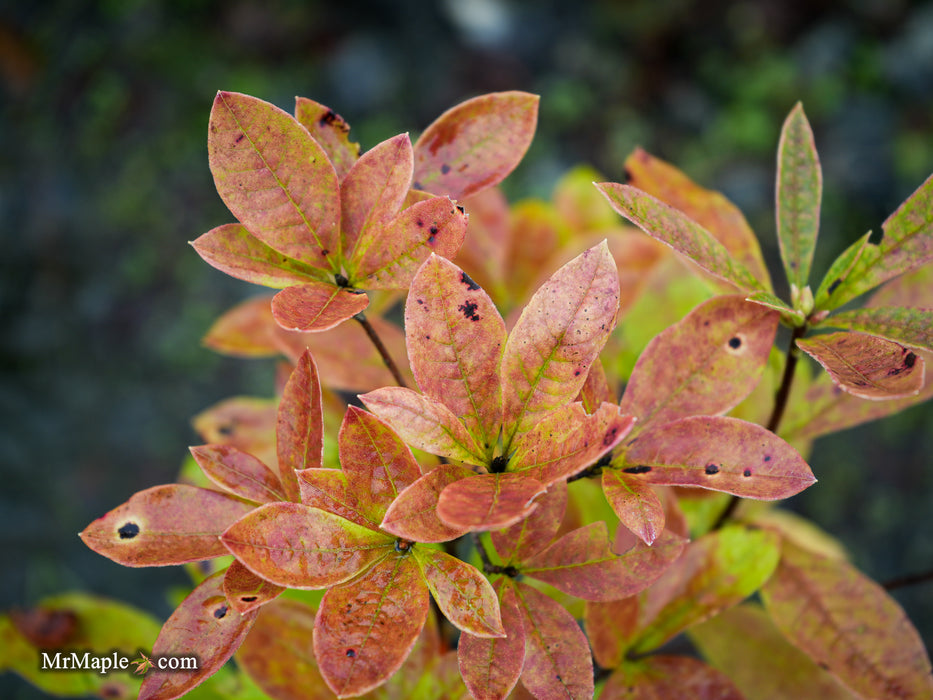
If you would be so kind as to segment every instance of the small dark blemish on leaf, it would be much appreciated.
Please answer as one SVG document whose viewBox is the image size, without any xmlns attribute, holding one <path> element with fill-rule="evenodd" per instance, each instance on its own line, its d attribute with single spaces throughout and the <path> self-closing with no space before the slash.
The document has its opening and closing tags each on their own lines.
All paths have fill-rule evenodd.
<svg viewBox="0 0 933 700">
<path fill-rule="evenodd" d="M 131 539 L 135 537 L 139 534 L 140 530 L 139 526 L 136 523 L 128 522 L 118 529 L 118 532 L 120 539 Z"/>
<path fill-rule="evenodd" d="M 746 468 L 743 472 L 743 476 L 745 477 L 749 477 L 752 475 L 752 471 L 750 469 Z"/>
<path fill-rule="evenodd" d="M 577 369 L 574 373 L 574 376 L 578 376 L 581 374 L 581 370 Z"/>
<path fill-rule="evenodd" d="M 731 338 L 728 342 L 729 346 L 733 349 L 737 349 L 741 347 L 742 342 L 740 338 L 736 336 Z"/>
<path fill-rule="evenodd" d="M 422 190 L 423 188 L 422 184 L 421 183 L 416 181 L 417 182 L 413 182 L 412 188 L 418 190 Z"/>
<path fill-rule="evenodd" d="M 422 299 L 418 299 L 416 300 L 419 305 L 423 305 L 423 303 L 424 303 Z"/>
<path fill-rule="evenodd" d="M 436 225 L 432 225 L 429 230 L 432 237 L 436 235 L 437 234 L 439 229 Z"/>
<path fill-rule="evenodd" d="M 703 325 L 704 327 L 708 327 L 710 325 L 710 321 L 708 320 L 704 320 Z"/>
<path fill-rule="evenodd" d="M 340 273 L 335 274 L 335 282 L 338 287 L 347 287 L 349 283 L 347 277 Z"/>
<path fill-rule="evenodd" d="M 423 228 L 424 224 L 424 222 L 422 219 L 418 219 L 416 222 L 416 224 L 419 228 Z"/>
<path fill-rule="evenodd" d="M 629 467 L 622 470 L 624 473 L 631 474 L 639 474 L 648 473 L 652 471 L 652 467 L 645 465 L 638 465 L 640 466 Z"/>
<path fill-rule="evenodd" d="M 322 249 L 321 252 L 322 255 L 326 257 L 326 255 L 327 257 L 330 253 L 329 249 Z"/>
<path fill-rule="evenodd" d="M 444 163 L 445 164 L 442 164 L 440 168 L 440 172 L 445 175 L 449 173 L 451 169 L 451 168 L 448 164 Z"/>
<path fill-rule="evenodd" d="M 456 205 L 456 209 L 462 214 L 465 214 L 465 210 L 462 206 L 458 205 Z"/>
<path fill-rule="evenodd" d="M 228 611 L 228 607 L 226 605 L 222 605 L 214 611 L 213 616 L 217 619 L 221 619 L 225 617 Z"/>
<path fill-rule="evenodd" d="M 556 674 L 555 677 L 557 681 L 562 682 L 562 679 L 560 675 L 558 674 Z"/>
<path fill-rule="evenodd" d="M 605 434 L 603 441 L 603 446 L 609 446 L 613 442 L 615 438 L 618 433 L 618 427 L 613 427 Z"/>
<path fill-rule="evenodd" d="M 346 650 L 346 656 L 349 658 L 355 658 L 356 654 L 355 650 L 351 648 Z"/>
<path fill-rule="evenodd" d="M 771 455 L 765 455 L 763 461 L 766 462 L 770 462 L 772 458 Z"/>
<path fill-rule="evenodd" d="M 238 143 L 242 141 L 245 136 L 245 134 L 241 133 L 235 140 L 236 143 Z"/>
<path fill-rule="evenodd" d="M 320 117 L 319 124 L 322 126 L 328 126 L 332 124 L 339 119 L 338 115 L 332 110 L 328 110 L 328 111 Z"/>
<path fill-rule="evenodd" d="M 241 599 L 241 602 L 249 603 L 254 602 L 256 601 L 258 597 L 256 596 L 241 596 L 240 601 Z"/>
<path fill-rule="evenodd" d="M 904 363 L 907 368 L 911 368 L 915 365 L 917 357 L 915 353 L 909 352 L 904 359 Z"/>
<path fill-rule="evenodd" d="M 233 434 L 235 430 L 235 426 L 231 423 L 229 423 L 218 426 L 217 430 L 221 435 L 225 436 L 229 436 Z"/>
<path fill-rule="evenodd" d="M 838 278 L 832 282 L 828 288 L 827 294 L 831 295 L 838 287 L 842 282 L 842 278 Z"/>
<path fill-rule="evenodd" d="M 461 272 L 460 281 L 471 291 L 480 289 L 479 285 L 468 275 L 464 272 Z"/>
<path fill-rule="evenodd" d="M 705 466 L 705 473 L 708 475 L 714 475 L 720 472 L 720 468 L 718 465 L 712 463 Z"/>
<path fill-rule="evenodd" d="M 458 309 L 463 313 L 464 317 L 474 322 L 479 321 L 480 319 L 479 315 L 475 313 L 477 308 L 477 304 L 471 300 L 467 300 L 464 304 L 459 305 Z"/>
</svg>

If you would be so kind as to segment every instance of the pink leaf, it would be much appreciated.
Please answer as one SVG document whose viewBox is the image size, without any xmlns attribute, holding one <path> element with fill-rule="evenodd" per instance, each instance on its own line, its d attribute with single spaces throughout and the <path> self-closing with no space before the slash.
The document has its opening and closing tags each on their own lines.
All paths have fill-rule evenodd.
<svg viewBox="0 0 933 700">
<path fill-rule="evenodd" d="M 506 634 L 502 624 L 497 596 L 486 577 L 472 566 L 443 552 L 426 548 L 416 548 L 413 553 L 420 565 L 426 582 L 440 610 L 458 629 L 477 637 L 502 637 Z"/>
<path fill-rule="evenodd" d="M 223 582 L 223 591 L 226 598 L 232 608 L 241 614 L 245 614 L 268 603 L 284 592 L 285 588 L 272 583 L 256 575 L 236 560 L 227 568 Z"/>
<path fill-rule="evenodd" d="M 664 529 L 665 521 L 664 507 L 650 485 L 623 474 L 618 469 L 605 469 L 602 474 L 602 487 L 607 500 L 623 525 L 650 546 Z"/>
<path fill-rule="evenodd" d="M 342 117 L 327 107 L 307 98 L 296 97 L 295 119 L 306 128 L 312 137 L 326 153 L 334 168 L 339 179 L 343 179 L 352 166 L 359 157 L 360 147 L 358 143 L 350 142 L 348 138 L 350 127 Z"/>
<path fill-rule="evenodd" d="M 195 430 L 205 443 L 229 445 L 255 456 L 265 464 L 271 465 L 276 463 L 275 444 L 275 437 L 277 414 L 277 402 L 273 400 L 248 397 L 234 397 L 220 402 L 195 416 L 192 422 Z"/>
<path fill-rule="evenodd" d="M 738 691 L 728 676 L 697 659 L 681 656 L 654 655 L 643 660 L 628 662 L 610 676 L 600 696 L 600 700 L 665 700 L 676 697 L 690 698 L 694 700 L 744 700 L 744 696 Z"/>
<path fill-rule="evenodd" d="M 441 465 L 420 478 L 401 493 L 388 509 L 380 526 L 385 531 L 414 542 L 445 542 L 456 538 L 468 532 L 468 528 L 451 526 L 441 521 L 437 513 L 437 503 L 441 493 L 445 487 L 459 480 L 474 476 L 474 472 L 467 467 L 452 465 Z"/>
<path fill-rule="evenodd" d="M 374 529 L 377 523 L 371 520 L 364 512 L 364 508 L 359 502 L 355 493 L 350 490 L 347 476 L 342 470 L 327 468 L 311 468 L 297 472 L 302 504 L 327 511 L 367 528 Z"/>
<path fill-rule="evenodd" d="M 237 496 L 261 503 L 287 500 L 283 493 L 282 483 L 278 476 L 255 457 L 234 447 L 219 445 L 205 445 L 189 448 L 192 455 L 208 478 L 223 489 Z"/>
<path fill-rule="evenodd" d="M 278 465 L 289 500 L 298 500 L 298 491 L 295 470 L 321 467 L 323 455 L 323 412 L 320 385 L 316 366 L 310 352 L 306 351 L 299 359 L 284 389 L 277 414 L 276 438 Z"/>
<path fill-rule="evenodd" d="M 557 533 L 563 520 L 567 504 L 567 482 L 559 481 L 549 485 L 546 493 L 535 501 L 537 506 L 530 515 L 512 526 L 491 533 L 492 542 L 500 558 L 508 564 L 516 563 L 533 555 L 546 547 Z"/>
<path fill-rule="evenodd" d="M 479 474 L 452 483 L 443 490 L 438 501 L 437 514 L 443 522 L 455 528 L 467 528 L 471 531 L 497 530 L 512 525 L 528 515 L 535 507 L 534 498 L 547 490 L 540 482 L 520 474 L 512 473 L 496 474 Z"/>
<path fill-rule="evenodd" d="M 296 286 L 289 287 L 276 294 L 272 302 L 273 315 L 278 324 L 287 330 L 308 331 L 318 332 L 330 329 L 364 310 L 369 305 L 369 297 L 364 293 L 324 282 L 312 282 Z"/>
</svg>

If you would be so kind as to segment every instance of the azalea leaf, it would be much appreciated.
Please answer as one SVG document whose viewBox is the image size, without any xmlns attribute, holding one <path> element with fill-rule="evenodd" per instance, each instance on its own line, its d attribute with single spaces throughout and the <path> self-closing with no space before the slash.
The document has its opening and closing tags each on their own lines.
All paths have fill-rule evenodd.
<svg viewBox="0 0 933 700">
<path fill-rule="evenodd" d="M 241 224 L 227 224 L 214 228 L 190 243 L 196 252 L 210 265 L 235 278 L 273 288 L 282 288 L 317 281 L 325 281 L 326 277 L 321 270 L 301 261 L 283 254 L 260 240 Z"/>
<path fill-rule="evenodd" d="M 502 625 L 507 636 L 496 638 L 481 638 L 467 633 L 460 636 L 458 647 L 459 668 L 464 682 L 475 700 L 503 700 L 516 685 L 522 670 L 525 654 L 525 641 L 521 615 L 513 585 L 500 578 L 494 586 L 499 595 Z"/>
<path fill-rule="evenodd" d="M 533 555 L 547 546 L 557 533 L 563 520 L 567 505 L 567 486 L 565 481 L 559 481 L 550 485 L 545 494 L 536 499 L 537 507 L 525 518 L 512 526 L 491 533 L 492 542 L 498 555 L 507 565 L 516 563 Z"/>
<path fill-rule="evenodd" d="M 320 385 L 316 365 L 309 351 L 305 351 L 299 359 L 283 391 L 277 415 L 276 435 L 277 463 L 289 500 L 299 500 L 295 470 L 320 467 L 323 459 L 323 412 Z"/>
<path fill-rule="evenodd" d="M 661 425 L 644 432 L 621 459 L 624 473 L 647 483 L 698 487 L 721 491 L 746 498 L 769 500 L 788 498 L 816 482 L 810 468 L 794 448 L 761 426 L 734 418 L 695 416 Z"/>
<path fill-rule="evenodd" d="M 607 681 L 600 696 L 600 700 L 661 700 L 674 697 L 683 697 L 698 700 L 745 700 L 745 696 L 738 691 L 728 676 L 697 659 L 681 656 L 655 655 L 644 659 L 625 662 Z"/>
<path fill-rule="evenodd" d="M 227 553 L 218 538 L 227 526 L 253 509 L 254 505 L 217 491 L 181 484 L 170 484 L 150 488 L 136 493 L 126 502 L 90 524 L 79 535 L 84 543 L 95 552 L 121 564 L 134 567 L 171 565 L 213 558 Z"/>
<path fill-rule="evenodd" d="M 602 602 L 587 601 L 584 610 L 584 627 L 597 663 L 601 668 L 610 669 L 620 666 L 626 658 L 626 653 L 637 640 L 641 631 L 640 620 L 641 607 L 637 596 L 612 601 Z"/>
<path fill-rule="evenodd" d="M 505 325 L 489 296 L 468 276 L 454 264 L 433 254 L 424 262 L 412 282 L 405 307 L 405 324 L 408 353 L 416 381 L 425 395 L 442 403 L 459 417 L 488 456 L 495 446 L 501 423 L 501 392 L 499 368 L 506 340 Z"/>
<path fill-rule="evenodd" d="M 205 445 L 189 448 L 192 455 L 205 474 L 211 481 L 232 494 L 259 503 L 287 500 L 279 477 L 255 457 L 234 447 L 221 445 Z"/>
<path fill-rule="evenodd" d="M 725 281 L 744 291 L 769 291 L 751 272 L 747 267 L 732 256 L 728 249 L 700 225 L 678 210 L 634 187 L 612 183 L 603 183 L 596 185 L 617 212 L 635 224 L 649 235 L 659 240 L 690 259 L 712 275 Z"/>
<path fill-rule="evenodd" d="M 621 412 L 639 416 L 636 433 L 648 427 L 695 415 L 712 415 L 724 413 L 739 403 L 755 386 L 761 378 L 777 329 L 779 314 L 744 300 L 742 295 L 719 296 L 701 304 L 683 319 L 654 338 L 639 357 L 620 403 Z"/>
<path fill-rule="evenodd" d="M 918 394 L 924 383 L 925 364 L 922 358 L 914 352 L 896 343 L 863 333 L 839 332 L 797 340 L 797 346 L 818 361 L 842 389 L 858 397 L 876 400 L 905 397 Z"/>
<path fill-rule="evenodd" d="M 302 504 L 327 511 L 367 528 L 374 529 L 378 521 L 374 521 L 366 514 L 355 493 L 349 489 L 347 474 L 341 470 L 326 468 L 312 468 L 297 472 Z"/>
<path fill-rule="evenodd" d="M 443 552 L 427 548 L 416 548 L 413 553 L 420 566 L 425 580 L 439 608 L 446 618 L 459 629 L 476 637 L 504 637 L 505 633 L 500 616 L 499 602 L 495 592 L 486 577 L 472 566 Z"/>
<path fill-rule="evenodd" d="M 927 263 L 898 276 L 887 282 L 870 295 L 866 303 L 867 307 L 875 308 L 888 306 L 924 308 L 928 307 L 933 296 L 933 263 Z"/>
<path fill-rule="evenodd" d="M 453 527 L 443 522 L 437 514 L 437 503 L 441 492 L 450 484 L 474 475 L 474 471 L 467 467 L 454 465 L 441 465 L 420 478 L 403 491 L 389 507 L 379 528 L 409 541 L 422 542 L 445 542 L 457 538 L 470 530 L 464 527 Z"/>
<path fill-rule="evenodd" d="M 437 514 L 444 523 L 456 528 L 467 528 L 471 531 L 497 530 L 512 525 L 528 515 L 536 506 L 534 502 L 535 497 L 545 492 L 547 488 L 539 482 L 522 474 L 503 473 L 499 474 L 479 474 L 462 479 L 449 485 L 442 491 L 437 504 Z"/>
<path fill-rule="evenodd" d="M 309 332 L 318 332 L 330 329 L 364 310 L 369 305 L 369 297 L 364 293 L 324 282 L 312 282 L 297 286 L 287 287 L 274 296 L 272 303 L 272 312 L 277 323 L 285 329 Z"/>
<path fill-rule="evenodd" d="M 205 443 L 230 445 L 255 456 L 267 465 L 274 464 L 276 460 L 274 435 L 276 431 L 277 412 L 278 408 L 277 401 L 273 400 L 249 397 L 235 397 L 220 402 L 195 416 L 192 422 L 194 428 Z"/>
<path fill-rule="evenodd" d="M 795 310 L 786 302 L 779 297 L 769 292 L 764 292 L 760 291 L 747 296 L 746 301 L 754 303 L 775 311 L 779 312 L 781 319 L 787 324 L 793 327 L 802 327 L 807 321 L 807 316 L 803 311 Z"/>
<path fill-rule="evenodd" d="M 424 131 L 414 146 L 415 169 L 414 188 L 458 199 L 475 194 L 502 181 L 520 162 L 532 140 L 537 122 L 538 96 L 516 91 L 510 91 L 483 95 L 464 102 L 445 112 Z"/>
<path fill-rule="evenodd" d="M 329 687 L 341 698 L 359 695 L 381 684 L 399 668 L 412 650 L 429 612 L 429 593 L 418 566 L 412 556 L 398 556 L 393 553 L 383 558 L 364 575 L 348 583 L 329 589 L 321 602 L 314 627 L 314 652 L 322 674 Z"/>
<path fill-rule="evenodd" d="M 824 557 L 784 542 L 780 565 L 772 578 L 762 589 L 762 599 L 775 624 L 788 639 L 855 692 L 866 697 L 924 698 L 933 695 L 933 678 L 930 661 L 920 637 L 898 604 L 876 583 L 845 562 Z"/>
<path fill-rule="evenodd" d="M 572 401 L 584 385 L 589 369 L 601 350 L 614 326 L 618 308 L 619 286 L 615 264 L 604 241 L 564 265 L 537 291 L 525 308 L 508 338 L 502 361 L 502 384 L 512 389 L 504 395 L 504 435 L 508 451 L 515 436 L 531 429 L 545 413 Z"/>
<path fill-rule="evenodd" d="M 341 116 L 325 106 L 307 98 L 296 97 L 295 119 L 307 129 L 311 136 L 326 153 L 334 168 L 338 178 L 342 180 L 359 157 L 360 147 L 358 143 L 348 141 L 350 126 Z"/>
<path fill-rule="evenodd" d="M 255 509 L 229 527 L 220 538 L 230 552 L 253 573 L 280 586 L 306 589 L 325 588 L 350 579 L 373 564 L 391 550 L 393 538 L 325 511 L 296 503 L 271 503 Z"/>
<path fill-rule="evenodd" d="M 597 521 L 566 534 L 547 548 L 525 561 L 520 568 L 522 573 L 546 582 L 565 592 L 585 600 L 607 601 L 620 599 L 634 595 L 657 579 L 680 554 L 685 543 L 681 538 L 671 535 L 662 537 L 653 547 L 637 546 L 622 556 L 613 554 L 605 521 Z"/>
<path fill-rule="evenodd" d="M 285 112 L 267 102 L 239 93 L 219 92 L 214 102 L 209 123 L 208 150 L 210 166 L 218 192 L 230 211 L 258 239 L 287 256 L 324 269 L 332 266 L 328 258 L 338 253 L 339 241 L 337 226 L 340 214 L 337 176 L 333 166 L 322 149 L 301 125 Z"/>
<path fill-rule="evenodd" d="M 169 700 L 183 695 L 215 673 L 239 647 L 256 618 L 258 611 L 241 614 L 228 605 L 223 590 L 224 572 L 218 572 L 205 580 L 187 596 L 163 626 L 152 648 L 152 657 L 197 657 L 197 670 L 160 670 L 156 667 L 145 677 L 139 695 L 140 700 Z"/>
<path fill-rule="evenodd" d="M 223 313 L 211 326 L 202 339 L 202 344 L 218 353 L 240 357 L 272 357 L 281 353 L 274 339 L 274 329 L 277 328 L 271 313 L 271 296 L 263 295 L 248 299 Z"/>
<path fill-rule="evenodd" d="M 874 307 L 845 311 L 829 317 L 819 325 L 863 332 L 895 342 L 933 351 L 933 309 L 896 307 Z"/>
<path fill-rule="evenodd" d="M 778 237 L 782 259 L 789 283 L 801 290 L 807 286 L 819 228 L 820 205 L 822 196 L 822 173 L 812 131 L 803 110 L 802 104 L 798 102 L 788 116 L 783 126 L 778 149 L 778 166 L 776 200 L 776 213 Z"/>
<path fill-rule="evenodd" d="M 665 521 L 664 507 L 650 485 L 630 476 L 625 475 L 616 469 L 605 469 L 602 473 L 602 487 L 608 502 L 620 520 L 622 524 L 650 547 L 664 529 Z"/>
<path fill-rule="evenodd" d="M 522 684 L 536 697 L 553 697 L 590 698 L 594 693 L 592 660 L 586 638 L 573 617 L 566 609 L 549 597 L 526 584 L 514 584 L 523 624 L 525 640 L 525 660 L 521 676 Z"/>
<path fill-rule="evenodd" d="M 586 380 L 577 398 L 582 404 L 588 414 L 595 413 L 602 403 L 618 403 L 618 397 L 611 388 L 602 362 L 598 358 L 591 367 Z"/>
<path fill-rule="evenodd" d="M 650 195 L 678 210 L 705 229 L 726 248 L 735 259 L 744 265 L 765 288 L 770 289 L 770 279 L 757 239 L 740 210 L 722 194 L 699 186 L 674 166 L 637 147 L 634 152 L 625 160 L 625 171 L 629 185 Z"/>
<path fill-rule="evenodd" d="M 223 583 L 223 591 L 226 598 L 232 608 L 242 615 L 267 604 L 281 594 L 286 589 L 257 576 L 238 561 L 234 560 L 226 570 Z"/>
</svg>

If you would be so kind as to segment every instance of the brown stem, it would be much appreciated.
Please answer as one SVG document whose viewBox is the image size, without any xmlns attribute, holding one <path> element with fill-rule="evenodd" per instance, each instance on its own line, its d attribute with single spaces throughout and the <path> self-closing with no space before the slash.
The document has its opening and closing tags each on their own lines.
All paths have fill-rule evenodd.
<svg viewBox="0 0 933 700">
<path fill-rule="evenodd" d="M 399 386 L 407 388 L 407 385 L 402 376 L 398 368 L 378 334 L 362 312 L 360 312 L 352 317 L 359 322 L 379 353 L 384 363 Z"/>
<path fill-rule="evenodd" d="M 898 577 L 882 583 L 883 588 L 890 591 L 895 589 L 917 584 L 933 581 L 933 570 L 925 572 Z"/>
</svg>

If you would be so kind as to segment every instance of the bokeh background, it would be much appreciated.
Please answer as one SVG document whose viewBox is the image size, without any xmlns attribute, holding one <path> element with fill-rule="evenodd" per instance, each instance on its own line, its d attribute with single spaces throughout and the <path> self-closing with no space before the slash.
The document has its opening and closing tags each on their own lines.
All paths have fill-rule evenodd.
<svg viewBox="0 0 933 700">
<path fill-rule="evenodd" d="M 364 149 L 404 130 L 415 134 L 445 109 L 468 97 L 493 90 L 522 89 L 542 95 L 538 135 L 525 161 L 506 184 L 510 197 L 546 196 L 561 173 L 577 163 L 590 163 L 611 179 L 621 179 L 623 158 L 637 145 L 679 166 L 700 183 L 722 190 L 741 207 L 760 236 L 775 279 L 783 285 L 774 238 L 773 201 L 774 154 L 782 118 L 801 99 L 814 128 L 824 170 L 825 198 L 815 276 L 851 241 L 880 222 L 933 171 L 933 3 L 901 0 L 789 1 L 653 0 L 566 2 L 559 0 L 368 0 L 272 2 L 263 0 L 49 0 L 0 3 L 0 586 L 0 609 L 27 605 L 49 594 L 77 588 L 119 598 L 167 616 L 166 587 L 186 581 L 181 569 L 127 570 L 88 551 L 75 536 L 84 526 L 140 489 L 173 480 L 187 445 L 198 442 L 189 417 L 219 400 L 235 394 L 271 395 L 273 363 L 219 358 L 198 342 L 217 314 L 258 290 L 207 267 L 186 243 L 231 218 L 213 188 L 206 152 L 207 118 L 217 89 L 246 92 L 291 110 L 295 94 L 331 105 L 349 121 Z M 933 412 L 929 406 L 819 442 L 810 462 L 821 483 L 791 501 L 794 507 L 842 539 L 859 568 L 879 580 L 933 568 Z M 895 591 L 927 642 L 933 647 L 933 583 Z M 0 697 L 39 697 L 9 673 L 0 678 Z"/>
</svg>

